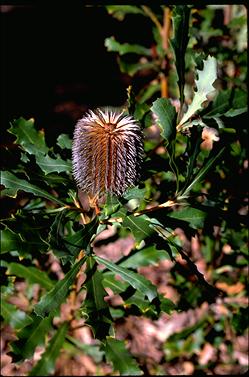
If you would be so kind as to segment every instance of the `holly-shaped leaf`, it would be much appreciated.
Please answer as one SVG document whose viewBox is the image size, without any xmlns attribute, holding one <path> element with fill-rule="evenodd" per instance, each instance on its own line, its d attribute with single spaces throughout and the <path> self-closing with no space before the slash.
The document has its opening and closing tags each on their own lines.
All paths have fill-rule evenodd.
<svg viewBox="0 0 249 377">
<path fill-rule="evenodd" d="M 86 273 L 87 277 L 85 285 L 87 292 L 86 297 L 84 301 L 83 308 L 83 312 L 86 317 L 85 323 L 91 327 L 93 331 L 96 338 L 101 339 L 105 338 L 109 333 L 112 321 L 112 319 L 107 302 L 104 299 L 107 293 L 104 289 L 102 282 L 103 282 L 103 273 L 97 269 L 97 265 L 94 259 L 90 256 L 87 260 L 87 269 Z"/>
<path fill-rule="evenodd" d="M 55 368 L 55 363 L 58 356 L 65 340 L 65 337 L 67 332 L 68 326 L 68 322 L 64 322 L 59 328 L 53 337 L 49 342 L 47 347 L 41 358 L 33 368 L 29 374 L 29 376 L 48 376 L 52 374 Z"/>
<path fill-rule="evenodd" d="M 148 280 L 143 276 L 139 274 L 129 270 L 103 258 L 96 256 L 94 256 L 94 258 L 98 263 L 102 264 L 111 271 L 118 275 L 124 280 L 128 282 L 131 286 L 139 291 L 146 296 L 147 296 L 150 302 L 157 296 L 157 291 L 155 286 Z"/>
<path fill-rule="evenodd" d="M 194 95 L 193 100 L 187 111 L 184 115 L 179 124 L 179 126 L 182 125 L 199 110 L 202 109 L 202 105 L 204 101 L 208 100 L 208 95 L 216 89 L 212 86 L 217 78 L 217 62 L 214 57 L 208 56 L 207 60 L 203 61 L 204 65 L 203 70 L 197 70 L 198 80 L 195 80 L 197 90 Z"/>
<path fill-rule="evenodd" d="M 142 373 L 136 361 L 132 357 L 132 356 L 128 351 L 125 346 L 124 341 L 118 340 L 111 337 L 108 337 L 103 347 L 106 353 L 107 360 L 113 364 L 114 369 L 120 372 L 120 375 L 132 376 L 133 375 L 141 375 Z"/>
<path fill-rule="evenodd" d="M 37 315 L 43 317 L 43 318 L 56 309 L 58 309 L 65 300 L 68 294 L 70 288 L 75 279 L 78 272 L 85 261 L 87 257 L 83 257 L 81 260 L 74 264 L 74 265 L 67 273 L 63 279 L 58 281 L 54 287 L 46 294 L 42 297 L 38 304 L 36 304 L 34 310 Z"/>
<path fill-rule="evenodd" d="M 15 143 L 20 145 L 24 151 L 30 154 L 37 155 L 42 154 L 46 154 L 49 150 L 45 143 L 44 132 L 41 130 L 39 131 L 35 129 L 34 124 L 34 118 L 27 120 L 21 117 L 13 122 L 8 132 L 16 136 Z"/>
<path fill-rule="evenodd" d="M 44 190 L 39 188 L 39 187 L 29 183 L 28 181 L 18 178 L 13 174 L 10 172 L 6 171 L 2 171 L 1 174 L 1 184 L 6 188 L 2 191 L 2 195 L 6 195 L 14 198 L 17 196 L 17 192 L 20 190 L 31 193 L 36 196 L 45 198 L 60 205 L 64 207 L 65 206 L 63 202 L 62 202 L 58 199 Z"/>
<path fill-rule="evenodd" d="M 162 131 L 161 136 L 169 142 L 174 136 L 175 134 L 176 127 L 175 123 L 176 117 L 176 112 L 175 108 L 171 103 L 169 99 L 164 98 L 160 98 L 155 101 L 154 101 L 152 105 L 151 110 L 157 117 L 157 122 Z"/>
<path fill-rule="evenodd" d="M 54 172 L 60 173 L 63 172 L 71 172 L 72 166 L 71 161 L 67 160 L 64 160 L 59 157 L 55 158 L 51 158 L 50 156 L 46 155 L 44 156 L 40 154 L 41 155 L 36 156 L 36 162 L 46 175 L 47 174 Z"/>
</svg>

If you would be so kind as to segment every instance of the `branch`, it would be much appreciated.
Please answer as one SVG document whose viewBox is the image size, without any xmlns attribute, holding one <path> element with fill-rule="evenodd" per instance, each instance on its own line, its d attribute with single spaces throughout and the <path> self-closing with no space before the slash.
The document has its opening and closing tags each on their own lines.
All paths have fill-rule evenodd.
<svg viewBox="0 0 249 377">
<path fill-rule="evenodd" d="M 162 28 L 163 30 L 162 26 L 158 20 L 157 16 L 154 14 L 150 8 L 144 5 L 141 6 L 143 10 L 149 17 L 156 26 L 158 29 L 161 35 L 162 32 Z"/>
</svg>

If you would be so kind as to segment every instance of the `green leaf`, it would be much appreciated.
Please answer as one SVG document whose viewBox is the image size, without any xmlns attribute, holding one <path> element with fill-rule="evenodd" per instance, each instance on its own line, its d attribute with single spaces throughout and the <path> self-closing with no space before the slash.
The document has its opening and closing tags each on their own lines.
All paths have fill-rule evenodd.
<svg viewBox="0 0 249 377">
<path fill-rule="evenodd" d="M 215 57 L 208 56 L 207 60 L 203 61 L 204 66 L 202 71 L 197 70 L 198 76 L 198 80 L 195 80 L 197 90 L 194 95 L 192 102 L 188 107 L 187 112 L 183 116 L 183 117 L 178 125 L 182 125 L 199 110 L 202 109 L 202 104 L 208 99 L 208 95 L 216 89 L 213 86 L 213 85 L 217 78 L 217 63 Z"/>
<path fill-rule="evenodd" d="M 174 6 L 172 16 L 173 27 L 174 37 L 170 41 L 171 46 L 173 50 L 175 58 L 175 63 L 177 71 L 178 77 L 178 83 L 180 94 L 180 100 L 183 105 L 184 99 L 184 95 L 185 73 L 185 55 L 189 39 L 189 22 L 190 8 L 186 5 L 178 5 Z"/>
<path fill-rule="evenodd" d="M 238 312 L 233 314 L 233 316 L 231 322 L 232 325 L 234 329 L 238 335 L 242 335 L 248 327 L 248 321 L 245 321 L 245 317 L 246 319 L 248 315 L 247 308 L 239 308 Z"/>
<path fill-rule="evenodd" d="M 176 130 L 176 112 L 175 108 L 171 103 L 169 99 L 164 98 L 160 98 L 153 102 L 151 109 L 151 110 L 158 118 L 157 122 L 162 130 L 161 135 L 168 143 L 172 138 L 174 138 Z"/>
<path fill-rule="evenodd" d="M 72 168 L 72 165 L 70 161 L 65 161 L 58 157 L 54 159 L 54 158 L 49 157 L 48 155 L 44 156 L 40 154 L 39 156 L 36 156 L 36 161 L 39 166 L 43 171 L 46 175 L 47 174 L 55 172 L 59 173 L 64 172 L 71 172 Z"/>
<path fill-rule="evenodd" d="M 106 267 L 111 271 L 119 275 L 122 279 L 126 281 L 134 288 L 138 290 L 148 297 L 149 301 L 151 301 L 156 297 L 157 293 L 156 287 L 149 281 L 143 277 L 143 276 L 136 273 L 125 268 L 119 266 L 107 260 L 97 256 L 94 256 L 95 260 L 99 263 L 103 264 Z"/>
<path fill-rule="evenodd" d="M 72 148 L 72 141 L 69 136 L 70 135 L 64 134 L 60 134 L 57 139 L 57 145 L 62 149 L 67 149 L 71 150 Z"/>
<path fill-rule="evenodd" d="M 222 116 L 222 115 L 228 117 L 235 116 L 247 111 L 247 92 L 239 88 L 234 88 L 236 89 L 231 89 L 219 91 L 213 103 L 210 111 L 203 116 L 205 118 L 212 118 Z"/>
<path fill-rule="evenodd" d="M 166 313 L 168 314 L 172 314 L 170 313 L 174 310 L 176 310 L 176 305 L 170 300 L 166 298 L 162 295 L 159 295 L 160 301 L 160 307 L 161 311 Z"/>
<path fill-rule="evenodd" d="M 151 265 L 155 265 L 154 266 L 158 264 L 160 260 L 169 259 L 168 255 L 167 254 L 164 250 L 157 250 L 155 246 L 156 245 L 153 245 L 148 247 L 141 250 L 136 251 L 135 255 L 128 256 L 128 258 L 124 261 L 119 264 L 119 266 L 127 268 L 131 268 L 135 269 L 139 267 Z"/>
<path fill-rule="evenodd" d="M 6 301 L 2 299 L 1 302 L 1 315 L 4 319 L 5 322 L 10 325 L 13 329 L 18 330 L 19 330 L 31 323 L 32 321 L 31 317 L 27 315 L 24 311 L 17 309 L 15 305 L 7 303 Z"/>
<path fill-rule="evenodd" d="M 158 67 L 152 62 L 147 62 L 139 63 L 141 62 L 135 63 L 129 63 L 125 61 L 122 59 L 120 59 L 119 62 L 121 72 L 129 74 L 130 76 L 134 76 L 138 71 L 145 70 L 151 70 L 158 71 Z M 155 92 L 157 91 L 156 88 L 153 88 L 154 93 Z M 151 93 L 150 97 L 152 95 Z"/>
<path fill-rule="evenodd" d="M 120 21 L 122 21 L 128 13 L 129 14 L 139 14 L 144 15 L 144 13 L 139 7 L 131 5 L 107 5 L 106 8 L 109 14 L 113 15 L 112 16 Z"/>
<path fill-rule="evenodd" d="M 114 370 L 119 371 L 120 375 L 125 375 L 129 376 L 136 375 L 140 375 L 143 373 L 138 366 L 137 362 L 135 361 L 131 355 L 127 350 L 125 346 L 124 341 L 118 340 L 111 337 L 108 337 L 103 347 L 108 361 L 112 363 Z"/>
<path fill-rule="evenodd" d="M 190 226 L 196 229 L 197 228 L 202 228 L 204 224 L 205 219 L 207 215 L 207 213 L 203 211 L 196 208 L 184 208 L 179 210 L 178 210 L 168 214 L 168 217 L 188 222 Z"/>
<path fill-rule="evenodd" d="M 85 311 L 84 313 L 87 317 L 85 323 L 91 327 L 97 339 L 101 339 L 105 338 L 109 334 L 109 330 L 112 322 L 112 317 L 111 317 L 108 305 L 104 299 L 107 294 L 103 287 L 102 283 L 103 279 L 103 272 L 98 271 L 96 262 L 93 257 L 89 257 L 87 261 L 88 266 L 87 269 L 87 279 L 85 285 L 87 290 L 87 294 L 84 303 L 83 310 Z"/>
<path fill-rule="evenodd" d="M 103 278 L 102 283 L 105 288 L 110 288 L 113 292 L 114 294 L 118 294 L 125 291 L 129 286 L 129 283 L 125 281 L 121 281 L 116 279 L 114 273 L 108 271 L 103 274 Z"/>
<path fill-rule="evenodd" d="M 20 237 L 19 236 L 8 229 L 5 229 L 0 231 L 1 235 L 1 253 L 3 254 L 12 251 L 16 251 L 20 250 L 22 242 Z"/>
<path fill-rule="evenodd" d="M 224 115 L 224 116 L 229 117 L 234 117 L 242 114 L 247 112 L 248 111 L 248 107 L 246 105 L 245 107 L 237 109 L 231 109 L 227 111 Z"/>
<path fill-rule="evenodd" d="M 90 356 L 95 362 L 95 363 L 99 363 L 103 360 L 104 352 L 99 349 L 101 348 L 97 345 L 91 344 L 86 344 L 69 335 L 66 336 L 66 337 L 70 342 L 72 344 L 77 348 L 83 351 L 83 353 Z"/>
<path fill-rule="evenodd" d="M 125 216 L 123 220 L 123 226 L 130 229 L 137 242 L 138 243 L 145 239 L 145 238 L 149 237 L 153 234 L 153 230 L 150 226 L 150 222 L 149 218 L 145 215 L 144 215 L 137 217 L 133 215 L 128 215 L 130 216 Z"/>
<path fill-rule="evenodd" d="M 65 244 L 67 247 L 68 251 L 76 257 L 80 249 L 86 250 L 88 251 L 90 246 L 90 242 L 93 237 L 96 233 L 98 225 L 99 225 L 98 217 L 95 217 L 91 222 L 85 225 L 84 226 L 82 230 L 78 231 L 74 234 L 65 238 Z"/>
<path fill-rule="evenodd" d="M 66 322 L 62 324 L 53 337 L 50 341 L 44 353 L 43 353 L 41 358 L 33 368 L 29 374 L 29 376 L 47 376 L 53 373 L 55 367 L 55 363 L 58 356 L 65 340 L 66 333 L 68 328 L 68 324 Z"/>
<path fill-rule="evenodd" d="M 31 193 L 36 196 L 45 198 L 58 204 L 64 207 L 66 205 L 65 204 L 55 197 L 44 190 L 32 184 L 25 180 L 17 178 L 15 175 L 7 171 L 1 171 L 1 184 L 6 188 L 2 191 L 2 195 L 6 195 L 14 198 L 17 196 L 17 192 L 20 190 Z"/>
<path fill-rule="evenodd" d="M 17 251 L 19 256 L 24 257 L 30 254 L 47 251 L 49 245 L 46 241 L 50 224 L 50 217 L 44 212 L 35 213 L 30 211 L 20 210 L 14 216 L 7 219 L 2 220 L 1 223 L 7 228 L 2 231 L 3 237 L 3 251 L 6 252 L 13 251 Z"/>
<path fill-rule="evenodd" d="M 123 196 L 126 200 L 137 199 L 144 199 L 145 194 L 146 192 L 146 188 L 141 189 L 136 186 L 136 187 L 131 188 L 126 191 Z"/>
<path fill-rule="evenodd" d="M 52 325 L 52 316 L 49 316 L 43 319 L 39 317 L 33 315 L 33 322 L 27 326 L 22 329 L 18 334 L 18 339 L 10 344 L 13 354 L 14 362 L 15 362 L 29 358 L 35 353 L 35 348 L 39 345 L 44 345 L 45 339 Z"/>
<path fill-rule="evenodd" d="M 50 229 L 49 236 L 49 242 L 54 253 L 59 259 L 60 257 L 63 263 L 68 261 L 73 262 L 78 255 L 80 250 L 85 250 L 83 251 L 88 252 L 90 248 L 90 241 L 96 232 L 99 222 L 97 216 L 89 223 L 85 225 L 80 226 L 81 229 L 75 232 L 72 228 L 69 235 L 65 237 L 65 234 L 68 233 L 67 225 L 70 225 L 71 221 L 76 221 L 70 217 L 70 212 L 68 215 L 68 210 L 63 210 L 57 214 L 53 223 Z"/>
<path fill-rule="evenodd" d="M 127 54 L 130 53 L 148 56 L 151 56 L 151 50 L 140 45 L 134 44 L 127 44 L 129 43 L 120 44 L 120 43 L 116 41 L 114 37 L 110 37 L 105 39 L 105 47 L 106 47 L 108 51 L 117 52 L 121 55 Z"/>
<path fill-rule="evenodd" d="M 192 189 L 195 184 L 201 181 L 209 170 L 216 162 L 225 150 L 225 147 L 223 147 L 219 152 L 218 154 L 214 156 L 210 159 L 208 161 L 200 170 L 195 177 L 188 187 L 187 187 L 182 194 L 181 192 L 177 199 L 180 200 L 187 198 L 189 193 Z"/>
<path fill-rule="evenodd" d="M 129 306 L 134 305 L 138 307 L 138 308 L 143 314 L 147 313 L 152 310 L 154 312 L 155 310 L 153 309 L 154 305 L 150 304 L 145 298 L 144 294 L 138 291 L 135 291 L 135 293 L 127 299 L 125 301 L 125 306 Z M 123 296 L 121 292 L 121 298 Z"/>
<path fill-rule="evenodd" d="M 103 212 L 105 216 L 109 216 L 116 212 L 120 208 L 121 204 L 118 198 L 115 196 L 108 193 L 107 196 L 106 201 L 104 205 Z"/>
<path fill-rule="evenodd" d="M 149 85 L 141 90 L 138 95 L 139 101 L 141 103 L 145 102 L 151 98 L 156 93 L 160 92 L 161 88 L 161 84 L 157 82 L 155 83 L 150 82 Z"/>
<path fill-rule="evenodd" d="M 53 289 L 46 294 L 42 297 L 38 304 L 35 305 L 34 309 L 35 313 L 39 316 L 44 317 L 54 310 L 60 307 L 61 304 L 63 303 L 67 296 L 70 288 L 80 268 L 86 260 L 86 257 L 84 257 L 73 266 L 68 272 L 62 280 L 57 282 Z"/>
<path fill-rule="evenodd" d="M 37 131 L 34 126 L 34 119 L 26 120 L 22 117 L 13 122 L 8 132 L 16 136 L 15 143 L 20 145 L 24 151 L 30 154 L 36 155 L 42 154 L 46 154 L 49 150 L 46 145 L 43 131 Z"/>
<path fill-rule="evenodd" d="M 235 88 L 233 92 L 232 93 L 233 97 L 232 98 L 232 107 L 235 109 L 241 109 L 247 107 L 248 103 L 248 94 L 246 91 L 239 88 Z"/>
<path fill-rule="evenodd" d="M 48 290 L 49 290 L 53 288 L 54 284 L 47 275 L 46 271 L 42 271 L 35 267 L 30 266 L 28 267 L 24 266 L 19 263 L 13 263 L 15 262 L 8 264 L 8 269 L 7 274 L 14 275 L 23 278 L 32 284 L 38 284 Z"/>
<path fill-rule="evenodd" d="M 231 104 L 231 100 L 232 90 L 230 89 L 226 90 L 223 90 L 218 92 L 212 104 L 211 110 L 202 117 L 205 118 L 212 118 L 213 116 L 218 117 L 222 115 L 230 108 Z"/>
</svg>

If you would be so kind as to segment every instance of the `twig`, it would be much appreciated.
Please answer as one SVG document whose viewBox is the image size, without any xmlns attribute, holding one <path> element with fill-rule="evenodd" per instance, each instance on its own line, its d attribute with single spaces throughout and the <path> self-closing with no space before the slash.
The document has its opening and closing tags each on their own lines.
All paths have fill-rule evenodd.
<svg viewBox="0 0 249 377">
<path fill-rule="evenodd" d="M 165 52 L 165 56 L 162 61 L 160 77 L 161 81 L 161 97 L 163 97 L 167 98 L 168 96 L 168 81 L 167 77 L 165 73 L 167 65 L 167 52 L 169 45 L 168 38 L 169 40 L 170 27 L 171 23 L 170 22 L 170 9 L 167 7 L 165 7 L 164 10 L 163 22 L 163 26 L 161 30 L 162 44 L 163 49 Z"/>
<path fill-rule="evenodd" d="M 143 10 L 150 18 L 154 23 L 158 29 L 161 35 L 163 27 L 162 26 L 158 20 L 157 16 L 154 14 L 150 8 L 144 5 L 141 6 Z"/>
<path fill-rule="evenodd" d="M 137 212 L 136 212 L 132 215 L 137 216 L 139 216 L 149 212 L 155 211 L 159 209 L 167 208 L 172 207 L 176 205 L 180 205 L 183 203 L 178 203 L 174 201 L 170 200 L 167 201 L 167 202 L 157 205 L 141 211 Z"/>
<path fill-rule="evenodd" d="M 81 215 L 82 222 L 84 225 L 87 224 L 87 221 L 84 214 L 84 210 L 83 212 L 82 209 L 79 203 L 76 199 L 77 198 L 73 198 L 74 203 L 77 208 L 81 210 L 80 217 Z"/>
</svg>

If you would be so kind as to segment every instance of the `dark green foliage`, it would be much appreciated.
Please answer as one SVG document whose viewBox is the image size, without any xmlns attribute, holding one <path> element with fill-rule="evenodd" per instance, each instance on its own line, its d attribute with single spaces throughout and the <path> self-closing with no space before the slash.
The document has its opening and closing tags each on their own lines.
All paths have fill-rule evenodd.
<svg viewBox="0 0 249 377">
<path fill-rule="evenodd" d="M 240 286 L 244 287 L 246 279 L 243 268 L 247 264 L 246 197 L 245 181 L 247 96 L 244 77 L 246 58 L 243 50 L 239 61 L 235 62 L 238 72 L 236 78 L 227 77 L 223 67 L 225 59 L 233 59 L 233 49 L 221 50 L 215 45 L 209 46 L 209 37 L 222 36 L 221 29 L 212 28 L 213 10 L 205 7 L 199 11 L 204 19 L 196 27 L 194 7 L 188 6 L 170 6 L 173 33 L 168 36 L 171 48 L 164 48 L 162 34 L 165 7 L 127 6 L 106 6 L 109 13 L 121 21 L 131 14 L 135 17 L 146 17 L 150 21 L 154 40 L 151 48 L 133 43 L 119 43 L 114 36 L 105 40 L 106 49 L 117 54 L 121 71 L 133 77 L 147 70 L 154 71 L 153 80 L 135 93 L 132 87 L 128 88 L 127 111 L 139 121 L 146 135 L 144 146 L 145 152 L 142 176 L 138 185 L 127 190 L 122 197 L 107 195 L 105 203 L 99 203 L 99 214 L 83 211 L 71 172 L 70 153 L 72 142 L 68 135 L 60 134 L 54 147 L 47 147 L 44 133 L 36 129 L 33 119 L 20 118 L 12 122 L 9 131 L 15 138 L 15 165 L 10 160 L 10 168 L 1 172 L 2 195 L 16 200 L 19 208 L 1 221 L 1 242 L 2 264 L 5 278 L 2 293 L 2 316 L 4 324 L 8 324 L 15 330 L 17 338 L 9 345 L 14 362 L 32 358 L 37 346 L 46 346 L 43 354 L 29 374 L 33 376 L 52 375 L 61 349 L 83 352 L 92 357 L 96 363 L 107 361 L 122 375 L 142 375 L 143 361 L 129 352 L 126 341 L 115 338 L 116 327 L 132 315 L 157 321 L 162 314 L 184 313 L 205 303 L 216 303 L 222 289 L 229 297 L 234 280 L 239 279 Z M 221 332 L 229 325 L 237 335 L 242 335 L 247 327 L 244 320 L 246 316 L 244 305 L 235 300 L 232 304 L 228 302 L 222 303 L 229 314 L 225 322 L 209 312 L 194 324 L 169 336 L 165 341 L 163 360 L 169 362 L 185 355 L 194 358 L 208 340 L 218 347 L 221 342 Z M 109 225 L 114 225 L 117 238 L 121 239 L 128 234 L 134 238 L 133 250 L 115 262 L 95 253 L 95 238 Z M 173 301 L 160 292 L 152 270 L 146 276 L 146 268 L 168 263 L 173 263 L 168 284 L 173 286 L 179 296 Z M 72 319 L 83 320 L 99 343 L 92 345 L 83 344 L 72 336 L 70 325 Z M 15 294 L 15 282 L 25 281 L 29 303 L 26 311 L 18 309 L 10 300 Z M 201 273 L 192 259 L 190 244 L 194 239 L 199 241 L 198 255 L 208 271 L 208 278 Z M 62 304 L 72 305 L 71 318 L 56 323 L 56 317 L 60 317 Z M 203 147 L 203 131 L 209 129 L 217 136 L 207 148 Z M 223 74 L 214 98 L 210 98 L 217 78 L 216 65 Z M 159 92 L 166 77 L 170 98 L 161 98 Z M 51 268 L 51 256 L 56 260 L 63 275 L 59 277 Z M 114 295 L 120 295 L 120 305 L 112 305 L 110 298 Z M 228 34 L 237 28 L 235 18 L 227 27 Z M 150 138 L 150 131 L 159 126 L 159 131 L 155 138 Z M 39 286 L 38 298 L 32 296 L 33 286 Z M 239 195 L 236 189 L 240 182 L 243 188 Z M 75 307 L 76 297 L 80 297 L 80 305 Z M 179 229 L 185 234 L 179 237 Z M 189 80 L 190 73 L 195 79 Z M 166 57 L 167 71 L 164 64 Z"/>
</svg>

